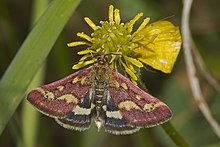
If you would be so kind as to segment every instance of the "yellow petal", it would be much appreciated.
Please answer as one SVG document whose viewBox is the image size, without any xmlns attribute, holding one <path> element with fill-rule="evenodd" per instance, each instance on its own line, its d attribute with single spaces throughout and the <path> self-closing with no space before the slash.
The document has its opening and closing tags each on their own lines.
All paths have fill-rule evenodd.
<svg viewBox="0 0 220 147">
<path fill-rule="evenodd" d="M 90 64 L 92 64 L 96 61 L 92 59 L 92 60 L 87 61 L 83 62 L 79 62 L 78 64 L 73 65 L 72 69 L 78 69 Z"/>
<path fill-rule="evenodd" d="M 82 33 L 77 33 L 77 36 L 87 40 L 87 41 L 91 42 L 91 37 L 86 34 L 83 33 L 85 32 L 80 32 Z"/>
<path fill-rule="evenodd" d="M 83 61 L 87 59 L 88 57 L 92 57 L 91 56 L 90 54 L 85 54 L 87 55 L 82 56 L 79 61 Z"/>
<path fill-rule="evenodd" d="M 125 68 L 125 70 L 134 81 L 135 81 L 137 80 L 137 76 L 133 73 L 135 72 L 132 72 L 129 68 Z"/>
<path fill-rule="evenodd" d="M 77 42 L 72 42 L 67 44 L 68 47 L 73 47 L 81 45 L 86 45 L 87 43 L 83 41 L 75 41 Z"/>
<path fill-rule="evenodd" d="M 93 22 L 92 20 L 87 17 L 84 18 L 84 19 L 89 26 L 94 30 L 97 30 L 98 28 Z"/>
<path fill-rule="evenodd" d="M 180 35 L 179 28 L 174 26 L 173 24 L 167 21 L 159 21 L 154 23 L 153 23 L 146 27 L 143 31 L 139 32 L 136 36 L 139 35 L 144 37 L 136 42 L 137 43 L 141 44 L 139 48 L 135 49 L 134 52 L 137 55 L 138 59 L 144 63 L 149 65 L 156 69 L 166 73 L 170 73 L 172 69 L 180 50 L 182 41 Z"/>
<path fill-rule="evenodd" d="M 144 28 L 145 28 L 145 26 L 149 23 L 150 19 L 148 16 L 147 19 L 146 17 L 138 28 L 132 35 L 133 36 L 134 36 L 138 33 Z"/>
<path fill-rule="evenodd" d="M 114 8 L 113 5 L 110 5 L 109 8 L 109 22 L 112 23 L 113 23 L 114 20 L 113 15 Z"/>
<path fill-rule="evenodd" d="M 72 69 L 78 69 L 82 67 L 83 67 L 83 62 L 79 62 L 79 63 L 72 66 Z"/>
<path fill-rule="evenodd" d="M 132 64 L 140 68 L 141 67 L 143 67 L 143 64 L 139 61 L 137 59 L 126 56 L 123 57 Z"/>
<path fill-rule="evenodd" d="M 127 67 L 125 63 L 121 60 L 120 61 L 120 62 L 124 68 L 126 72 L 131 78 L 132 79 L 135 81 L 137 80 L 137 76 L 135 75 L 134 71 L 133 71 Z"/>
<path fill-rule="evenodd" d="M 80 55 L 93 53 L 97 53 L 93 50 L 87 49 L 85 50 L 80 51 L 76 54 Z"/>
<path fill-rule="evenodd" d="M 138 19 L 141 19 L 139 18 L 143 16 L 143 15 L 142 11 L 141 13 L 139 13 L 131 20 L 126 24 L 127 30 L 130 32 L 132 32 L 133 26 Z"/>
<path fill-rule="evenodd" d="M 137 82 L 135 80 L 131 79 L 132 83 L 136 85 L 137 85 Z"/>
<path fill-rule="evenodd" d="M 120 15 L 120 11 L 117 9 L 115 9 L 114 12 L 114 17 L 116 24 L 118 24 L 119 25 L 121 21 Z"/>
</svg>

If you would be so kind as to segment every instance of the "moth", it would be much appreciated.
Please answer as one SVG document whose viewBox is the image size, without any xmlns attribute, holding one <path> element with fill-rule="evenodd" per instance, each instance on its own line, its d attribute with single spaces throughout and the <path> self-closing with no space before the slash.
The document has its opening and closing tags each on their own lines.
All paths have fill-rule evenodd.
<svg viewBox="0 0 220 147">
<path fill-rule="evenodd" d="M 102 128 L 104 128 L 106 132 L 117 135 L 122 135 L 131 134 L 137 131 L 141 128 L 146 127 L 146 128 L 155 126 L 163 123 L 169 120 L 172 115 L 171 111 L 167 105 L 156 98 L 145 92 L 119 73 L 116 72 L 107 65 L 99 63 L 95 63 L 91 68 L 86 68 L 72 74 L 62 79 L 35 89 L 28 94 L 27 99 L 31 104 L 44 114 L 55 119 L 57 123 L 64 127 L 64 128 L 82 131 L 89 129 L 93 120 L 98 131 Z"/>
</svg>

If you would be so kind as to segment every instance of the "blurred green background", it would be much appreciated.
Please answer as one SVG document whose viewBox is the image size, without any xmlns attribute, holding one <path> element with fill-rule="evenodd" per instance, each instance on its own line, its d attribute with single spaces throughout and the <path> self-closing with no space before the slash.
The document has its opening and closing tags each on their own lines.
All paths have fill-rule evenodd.
<svg viewBox="0 0 220 147">
<path fill-rule="evenodd" d="M 12 147 L 17 146 L 56 147 L 60 146 L 71 147 L 128 147 L 160 146 L 165 147 L 176 146 L 160 126 L 148 129 L 142 129 L 138 132 L 132 135 L 124 136 L 116 136 L 108 134 L 102 131 L 98 133 L 94 125 L 90 130 L 83 132 L 78 132 L 65 129 L 58 125 L 54 120 L 35 111 L 26 101 L 24 96 L 24 102 L 21 103 L 7 125 L 0 137 L 0 146 L 5 147 Z M 90 34 L 93 30 L 84 22 L 84 17 L 87 16 L 93 20 L 95 24 L 99 25 L 99 20 L 108 20 L 108 8 L 111 3 L 117 8 L 120 9 L 122 21 L 125 22 L 131 19 L 139 12 L 144 12 L 144 17 L 151 17 L 151 22 L 162 19 L 167 18 L 175 24 L 180 26 L 182 6 L 182 0 L 172 0 L 168 1 L 164 0 L 105 0 L 100 1 L 92 0 L 83 0 L 79 5 L 69 20 L 53 47 L 35 81 L 29 89 L 34 88 L 42 84 L 48 83 L 62 78 L 74 72 L 70 67 L 78 61 L 79 57 L 76 53 L 83 48 L 82 46 L 73 48 L 68 48 L 66 44 L 74 40 L 79 40 L 76 36 L 76 32 L 83 32 Z M 144 70 L 142 72 L 142 79 L 146 84 L 151 94 L 159 98 L 163 101 L 168 104 L 173 112 L 173 119 L 170 121 L 177 130 L 191 146 L 203 146 L 214 147 L 220 146 L 220 142 L 201 113 L 198 109 L 190 91 L 189 85 L 186 73 L 185 64 L 183 58 L 183 52 L 181 51 L 179 57 L 172 73 L 167 75 L 159 72 L 151 72 Z M 37 1 L 24 0 L 0 0 L 0 78 L 4 73 L 33 26 L 39 11 L 36 15 Z M 208 69 L 218 82 L 220 80 L 220 18 L 220 0 L 215 0 L 209 1 L 203 0 L 193 2 L 190 25 L 193 37 Z M 215 91 L 207 82 L 203 77 L 200 77 L 202 91 L 207 101 L 211 111 L 216 120 L 220 123 L 220 94 Z M 48 4 L 46 0 L 43 0 L 40 9 L 46 9 Z M 135 27 L 142 22 L 140 20 Z M 1 116 L 4 112 L 0 112 L 0 120 Z"/>
</svg>

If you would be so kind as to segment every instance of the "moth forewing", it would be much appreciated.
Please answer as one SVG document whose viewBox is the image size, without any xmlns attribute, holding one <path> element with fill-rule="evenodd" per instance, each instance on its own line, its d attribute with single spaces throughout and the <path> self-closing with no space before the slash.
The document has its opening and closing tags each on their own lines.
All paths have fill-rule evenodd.
<svg viewBox="0 0 220 147">
<path fill-rule="evenodd" d="M 93 101 L 95 101 L 91 98 L 93 98 L 93 93 L 92 88 L 89 93 L 90 94 L 86 96 L 85 99 L 74 108 L 71 113 L 70 113 L 63 119 L 56 119 L 57 123 L 64 127 L 64 128 L 71 129 L 79 131 L 83 131 L 90 128 L 91 123 L 91 119 L 94 113 L 93 109 L 94 107 Z"/>
<path fill-rule="evenodd" d="M 91 71 L 92 70 L 88 68 L 79 71 L 68 76 L 67 77 L 49 84 L 45 85 L 42 86 L 33 90 L 28 94 L 27 99 L 27 100 L 41 112 L 51 117 L 58 118 L 65 118 L 78 104 L 79 103 L 88 95 L 91 87 L 88 83 L 82 82 L 83 77 L 88 77 Z"/>
<path fill-rule="evenodd" d="M 107 103 L 106 112 L 105 127 L 105 131 L 112 134 L 118 135 L 122 135 L 131 134 L 139 130 L 142 127 L 137 127 L 132 125 L 123 118 L 121 113 L 116 105 L 110 96 L 109 90 L 108 92 Z"/>
<path fill-rule="evenodd" d="M 122 75 L 119 73 L 115 72 L 111 69 L 111 76 L 113 76 L 113 79 L 117 81 L 119 83 L 120 87 L 112 86 L 109 87 L 110 98 L 111 97 L 121 113 L 122 117 L 130 124 L 135 126 L 144 127 L 150 127 L 163 123 L 167 121 L 172 117 L 172 113 L 168 106 L 164 103 L 160 101 L 160 100 L 145 92 L 135 85 Z"/>
</svg>

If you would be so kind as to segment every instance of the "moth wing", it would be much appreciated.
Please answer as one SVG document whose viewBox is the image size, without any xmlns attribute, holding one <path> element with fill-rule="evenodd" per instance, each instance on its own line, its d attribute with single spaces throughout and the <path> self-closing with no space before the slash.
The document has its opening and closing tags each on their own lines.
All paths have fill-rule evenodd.
<svg viewBox="0 0 220 147">
<path fill-rule="evenodd" d="M 158 99 L 145 92 L 135 85 L 122 75 L 110 69 L 112 77 L 110 85 L 108 89 L 110 96 L 114 102 L 117 106 L 123 118 L 132 125 L 136 126 L 145 127 L 151 127 L 156 125 L 161 124 L 167 121 L 171 118 L 172 114 L 171 110 L 169 108 L 166 104 L 162 102 Z"/>
<path fill-rule="evenodd" d="M 91 122 L 92 113 L 94 113 L 93 110 L 94 105 L 93 103 L 93 99 L 92 94 L 93 96 L 93 92 L 94 91 L 90 90 L 89 95 L 86 96 L 81 103 L 80 103 L 73 109 L 71 113 L 68 114 L 65 118 L 61 119 L 56 118 L 57 123 L 64 127 L 65 128 L 79 131 L 83 131 L 90 128 Z"/>
<path fill-rule="evenodd" d="M 41 112 L 46 115 L 56 118 L 63 118 L 67 116 L 76 106 L 79 103 L 88 95 L 91 87 L 91 85 L 88 78 L 89 77 L 91 73 L 91 69 L 87 68 L 74 73 L 62 79 L 46 85 L 44 85 L 31 91 L 27 96 L 27 100 Z M 88 82 L 84 81 L 88 80 Z"/>
<path fill-rule="evenodd" d="M 106 110 L 105 127 L 105 131 L 112 134 L 118 135 L 122 135 L 131 134 L 139 130 L 141 128 L 130 124 L 123 118 L 121 113 L 111 97 L 110 96 L 108 91 L 107 106 Z"/>
</svg>

